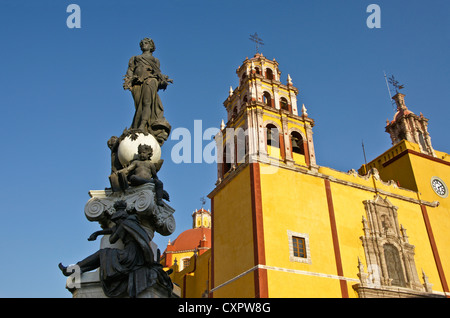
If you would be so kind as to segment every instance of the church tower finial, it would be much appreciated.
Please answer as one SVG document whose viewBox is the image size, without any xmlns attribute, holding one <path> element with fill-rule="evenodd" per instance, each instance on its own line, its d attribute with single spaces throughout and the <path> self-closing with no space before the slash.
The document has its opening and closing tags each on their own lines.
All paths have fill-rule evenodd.
<svg viewBox="0 0 450 318">
<path fill-rule="evenodd" d="M 397 91 L 397 94 L 392 97 L 396 104 L 397 110 L 392 121 L 388 120 L 385 129 L 390 135 L 393 145 L 397 144 L 403 140 L 406 140 L 413 143 L 418 144 L 422 153 L 432 156 L 436 156 L 432 147 L 431 140 L 428 130 L 428 120 L 422 114 L 419 117 L 407 108 L 405 100 L 405 95 Z M 399 89 L 403 88 L 402 85 Z"/>
<path fill-rule="evenodd" d="M 259 51 L 259 45 L 264 45 L 264 43 L 263 43 L 261 38 L 259 38 L 257 33 L 255 32 L 256 33 L 252 35 L 251 34 L 249 39 L 254 42 L 255 42 L 256 46 L 256 54 L 257 54 L 261 53 Z"/>
</svg>

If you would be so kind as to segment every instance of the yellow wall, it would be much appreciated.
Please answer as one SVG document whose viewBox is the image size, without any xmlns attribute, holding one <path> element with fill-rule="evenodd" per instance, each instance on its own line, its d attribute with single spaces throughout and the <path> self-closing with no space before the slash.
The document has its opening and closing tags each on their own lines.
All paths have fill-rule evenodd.
<svg viewBox="0 0 450 318">
<path fill-rule="evenodd" d="M 295 163 L 296 164 L 306 166 L 306 164 L 305 155 L 294 153 L 293 154 L 293 159 Z"/>
<path fill-rule="evenodd" d="M 448 246 L 450 239 L 450 212 L 449 200 L 437 197 L 429 185 L 431 175 L 437 175 L 449 183 L 445 176 L 450 175 L 450 166 L 444 165 L 433 166 L 423 157 L 403 157 L 414 166 L 414 172 L 421 193 L 399 187 L 394 183 L 388 183 L 369 176 L 362 177 L 352 173 L 339 172 L 330 168 L 320 167 L 319 173 L 297 171 L 280 167 L 275 170 L 260 162 L 261 199 L 263 219 L 265 266 L 267 272 L 268 297 L 342 297 L 339 278 L 345 280 L 349 297 L 359 297 L 352 287 L 358 283 L 358 257 L 362 262 L 367 273 L 365 254 L 360 237 L 364 235 L 362 218 L 367 216 L 363 201 L 375 199 L 377 194 L 397 208 L 399 225 L 406 229 L 410 244 L 415 247 L 414 261 L 419 280 L 423 284 L 422 269 L 426 274 L 435 291 L 443 293 L 442 286 L 418 198 L 430 202 L 438 199 L 440 206 L 432 207 L 428 202 L 426 207 L 446 277 L 450 277 L 450 250 Z M 212 196 L 214 200 L 213 224 L 214 272 L 214 297 L 255 297 L 254 258 L 250 169 L 247 165 L 236 175 L 216 189 Z M 288 231 L 308 234 L 311 263 L 294 262 L 290 258 Z M 208 260 L 198 264 L 196 273 L 205 272 L 200 275 L 186 276 L 188 287 L 187 294 L 197 298 L 205 289 L 208 269 L 211 265 Z M 329 179 L 342 265 L 342 276 L 338 277 L 330 220 L 329 208 L 324 181 Z"/>
<path fill-rule="evenodd" d="M 367 265 L 361 239 L 364 234 L 362 220 L 367 215 L 363 201 L 374 200 L 377 194 L 397 207 L 399 225 L 406 229 L 410 244 L 415 246 L 415 263 L 419 281 L 423 283 L 422 268 L 433 285 L 433 291 L 444 292 L 442 286 L 418 198 L 418 193 L 372 177 L 337 171 L 330 168 L 320 167 L 319 173 L 307 172 L 284 167 L 274 168 L 260 162 L 261 199 L 263 220 L 265 264 L 262 264 L 267 271 L 268 297 L 342 297 L 339 279 L 345 280 L 349 297 L 359 297 L 352 287 L 359 283 L 358 270 L 358 257 L 362 262 L 367 272 Z M 254 266 L 253 235 L 250 170 L 248 165 L 214 193 L 214 239 L 214 287 L 235 279 L 214 292 L 214 297 L 255 297 L 254 272 L 250 272 L 237 279 L 235 278 Z M 429 202 L 440 199 L 441 205 L 433 208 L 428 202 L 427 209 L 446 276 L 450 278 L 450 250 L 448 246 L 450 229 L 449 200 L 436 197 L 429 184 L 430 175 L 450 175 L 450 166 L 431 167 L 423 158 L 403 157 L 414 166 L 414 175 L 425 182 L 418 183 L 419 188 L 423 187 L 422 199 Z M 311 263 L 300 263 L 290 259 L 288 231 L 308 234 Z M 342 267 L 342 276 L 338 276 L 331 228 L 325 181 L 329 179 Z"/>
<path fill-rule="evenodd" d="M 443 292 L 443 291 L 427 232 L 421 209 L 419 204 L 409 201 L 418 199 L 417 192 L 406 189 L 396 187 L 395 185 L 388 185 L 384 182 L 376 181 L 376 189 L 383 192 L 382 197 L 387 197 L 390 202 L 398 208 L 398 218 L 399 222 L 407 231 L 409 238 L 409 243 L 415 246 L 415 256 L 416 268 L 420 279 L 422 282 L 422 268 L 426 274 L 434 285 L 433 290 Z M 349 217 L 345 215 L 345 210 L 349 210 L 353 213 L 360 211 L 359 216 L 366 215 L 363 205 L 358 204 L 363 200 L 372 199 L 374 194 L 367 193 L 364 199 L 361 197 L 361 193 L 366 191 L 357 190 L 353 187 L 332 183 L 334 205 L 338 227 L 340 221 L 348 224 L 349 228 L 354 228 L 361 229 L 361 218 L 357 228 L 356 219 L 350 224 Z M 439 238 L 438 247 L 441 258 L 446 259 L 446 263 L 442 266 L 447 269 L 446 276 L 450 275 L 448 271 L 450 269 L 448 261 L 449 254 L 446 242 L 450 240 L 449 224 L 450 218 L 449 212 L 450 208 L 443 205 L 436 208 L 426 206 L 430 218 L 440 216 L 439 220 L 431 221 L 434 234 Z M 367 181 L 374 178 L 370 178 L 366 181 L 360 177 L 354 177 L 344 173 L 335 171 L 333 174 L 331 169 L 321 168 L 322 172 L 327 172 L 340 180 L 351 181 L 368 187 Z M 412 170 L 404 163 L 415 160 L 404 156 L 395 162 L 399 165 L 389 167 L 393 171 L 397 170 L 399 175 L 410 178 L 404 171 Z M 429 161 L 420 169 L 414 167 L 414 176 L 420 176 L 420 171 L 429 173 L 434 170 L 429 168 Z M 344 274 L 351 270 L 351 265 L 344 262 Z M 430 202 L 435 200 L 431 197 L 425 198 L 423 195 L 422 199 Z M 350 245 L 341 240 L 342 235 L 339 233 L 340 242 L 346 246 Z M 420 177 L 416 180 L 425 180 L 426 178 Z M 406 199 L 399 199 L 395 196 L 401 196 Z M 442 213 L 437 212 L 442 207 Z M 340 232 L 345 233 L 345 227 Z M 343 260 L 349 259 L 343 256 Z M 342 213 L 342 217 L 337 216 Z"/>
<path fill-rule="evenodd" d="M 430 220 L 432 231 L 436 242 L 437 248 L 444 272 L 447 279 L 447 283 L 450 283 L 450 245 L 448 244 L 450 241 L 450 197 L 442 198 L 435 193 L 431 186 L 431 178 L 434 176 L 441 178 L 446 183 L 447 187 L 450 185 L 450 165 L 435 161 L 413 154 L 408 154 L 414 174 L 413 176 L 419 192 L 421 199 L 432 202 L 439 201 L 439 206 L 435 208 L 427 207 L 427 213 Z M 434 284 L 437 284 L 436 279 Z"/>
<path fill-rule="evenodd" d="M 190 298 L 195 298 L 208 297 L 208 292 L 211 288 L 210 284 L 211 280 L 211 248 L 197 257 L 193 256 L 191 258 L 190 265 L 182 270 L 178 272 L 177 268 L 173 265 L 174 272 L 170 276 L 174 284 L 178 285 L 182 289 L 181 297 Z"/>
<path fill-rule="evenodd" d="M 213 224 L 214 272 L 214 286 L 216 287 L 236 277 L 254 266 L 252 219 L 251 191 L 250 184 L 250 171 L 248 165 L 214 196 Z M 253 275 L 247 276 L 214 292 L 214 297 L 253 297 L 254 293 L 254 284 L 249 284 L 248 279 L 252 279 Z M 228 292 L 230 289 L 235 291 Z"/>
<path fill-rule="evenodd" d="M 179 269 L 183 270 L 184 269 L 183 260 L 185 259 L 189 259 L 193 256 L 194 252 L 192 251 L 187 252 L 173 253 L 173 262 L 176 258 Z"/>
<path fill-rule="evenodd" d="M 362 175 L 372 168 L 376 168 L 379 172 L 381 177 L 384 181 L 392 180 L 399 184 L 399 186 L 405 188 L 417 191 L 417 186 L 414 177 L 414 172 L 412 168 L 409 156 L 405 155 L 400 155 L 408 150 L 420 151 L 419 147 L 416 144 L 403 140 L 386 151 L 370 162 L 364 170 L 364 165 L 359 171 Z"/>
<path fill-rule="evenodd" d="M 261 181 L 263 205 L 266 264 L 269 268 L 268 273 L 269 297 L 341 297 L 331 233 L 329 212 L 326 197 L 324 175 L 319 177 L 280 168 L 276 174 L 261 174 Z M 330 177 L 330 183 L 344 277 L 347 281 L 349 297 L 359 297 L 351 287 L 359 282 L 358 273 L 358 258 L 366 265 L 365 254 L 360 238 L 363 234 L 362 216 L 367 217 L 363 201 L 376 198 L 372 178 L 364 178 L 322 167 L 320 171 Z M 422 268 L 434 285 L 434 290 L 443 292 L 439 277 L 419 204 L 411 201 L 418 198 L 415 192 L 376 181 L 376 186 L 398 210 L 399 223 L 405 228 L 416 253 L 415 262 L 419 278 L 422 283 Z M 287 230 L 309 234 L 311 264 L 307 264 L 290 261 L 289 255 Z M 448 241 L 448 231 L 440 231 Z M 445 254 L 446 245 L 441 251 Z M 403 199 L 395 198 L 400 195 Z M 446 221 L 450 219 L 446 214 Z M 429 211 L 434 209 L 428 206 Z M 300 289 L 299 286 L 308 286 Z"/>
<path fill-rule="evenodd" d="M 278 269 L 268 271 L 269 289 L 269 297 L 310 297 L 319 296 L 327 284 L 336 285 L 332 290 L 338 292 L 333 296 L 340 297 L 339 282 L 327 278 L 312 276 L 316 273 L 336 275 L 336 267 L 334 263 L 334 258 L 325 190 L 323 179 L 314 177 L 280 168 L 276 174 L 261 174 L 261 185 L 264 226 L 266 264 Z M 289 243 L 288 230 L 300 233 L 307 233 L 309 236 L 312 264 L 307 264 L 289 261 Z M 311 272 L 311 275 L 293 274 L 286 274 L 283 269 Z M 299 288 L 299 286 L 308 286 L 308 288 Z M 266 165 L 261 165 L 262 172 Z M 288 279 L 281 282 L 282 277 Z M 315 281 L 315 284 L 310 284 L 311 280 Z M 292 284 L 286 282 L 291 279 Z"/>
</svg>

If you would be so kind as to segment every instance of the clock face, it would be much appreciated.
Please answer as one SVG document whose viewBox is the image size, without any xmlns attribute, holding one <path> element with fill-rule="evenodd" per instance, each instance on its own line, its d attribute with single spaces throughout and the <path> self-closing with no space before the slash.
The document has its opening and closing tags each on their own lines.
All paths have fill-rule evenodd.
<svg viewBox="0 0 450 318">
<path fill-rule="evenodd" d="M 440 178 L 436 177 L 432 177 L 431 181 L 431 185 L 436 194 L 444 198 L 447 197 L 448 193 L 448 191 L 447 187 L 443 181 Z"/>
</svg>

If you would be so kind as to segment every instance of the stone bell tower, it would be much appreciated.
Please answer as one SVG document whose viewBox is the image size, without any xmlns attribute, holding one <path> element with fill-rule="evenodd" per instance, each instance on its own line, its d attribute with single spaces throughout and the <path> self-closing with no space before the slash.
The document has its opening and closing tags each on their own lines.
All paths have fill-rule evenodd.
<svg viewBox="0 0 450 318">
<path fill-rule="evenodd" d="M 268 279 L 265 254 L 265 242 L 274 241 L 265 236 L 274 228 L 268 225 L 275 223 L 267 218 L 266 211 L 277 211 L 278 215 L 284 214 L 279 207 L 293 198 L 291 190 L 299 187 L 288 182 L 301 179 L 304 174 L 315 175 L 319 168 L 316 164 L 312 129 L 315 121 L 308 116 L 305 106 L 299 105 L 298 97 L 299 91 L 293 84 L 292 79 L 288 74 L 286 83 L 282 83 L 278 61 L 268 59 L 258 52 L 251 58 L 246 58 L 236 71 L 239 80 L 237 88 L 230 88 L 229 95 L 223 104 L 227 112 L 227 122 L 222 122 L 220 132 L 215 136 L 218 163 L 217 168 L 218 177 L 215 189 L 207 196 L 211 199 L 212 235 L 214 244 L 211 255 L 211 285 L 210 296 L 217 297 L 268 297 Z M 270 200 L 263 203 L 264 199 Z"/>
<path fill-rule="evenodd" d="M 392 121 L 387 120 L 386 132 L 389 133 L 392 141 L 392 145 L 397 145 L 400 141 L 405 140 L 419 145 L 421 153 L 436 157 L 431 143 L 431 139 L 427 129 L 428 123 L 428 119 L 424 117 L 421 112 L 419 117 L 408 109 L 405 103 L 405 94 L 398 93 L 392 98 L 396 103 L 397 107 L 397 111 Z"/>
<path fill-rule="evenodd" d="M 312 128 L 315 121 L 309 117 L 305 106 L 298 106 L 298 98 L 299 90 L 293 86 L 292 79 L 288 74 L 286 84 L 281 83 L 281 74 L 278 61 L 268 59 L 259 52 L 251 58 L 246 58 L 241 66 L 236 71 L 240 84 L 234 89 L 230 86 L 229 97 L 223 102 L 227 113 L 227 123 L 222 122 L 221 131 L 216 138 L 218 153 L 218 181 L 221 182 L 226 174 L 236 169 L 241 163 L 258 161 L 275 165 L 300 166 L 310 169 L 317 169 L 313 140 Z"/>
</svg>

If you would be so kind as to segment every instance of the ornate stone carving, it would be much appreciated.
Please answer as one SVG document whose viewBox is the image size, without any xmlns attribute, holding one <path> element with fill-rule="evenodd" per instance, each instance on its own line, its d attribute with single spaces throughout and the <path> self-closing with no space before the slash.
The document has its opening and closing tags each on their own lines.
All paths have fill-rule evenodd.
<svg viewBox="0 0 450 318">
<path fill-rule="evenodd" d="M 174 209 L 164 202 L 162 206 L 156 204 L 154 191 L 155 185 L 151 183 L 148 183 L 143 185 L 135 187 L 131 187 L 122 192 L 114 192 L 110 190 L 92 190 L 88 193 L 92 198 L 86 203 L 84 211 L 86 216 L 89 221 L 96 221 L 100 223 L 103 228 L 109 227 L 109 219 L 115 213 L 114 204 L 117 201 L 122 200 L 127 203 L 127 210 L 135 210 L 142 224 L 153 238 L 154 231 L 165 236 L 172 234 L 175 230 L 175 220 L 173 216 Z"/>
<path fill-rule="evenodd" d="M 364 235 L 360 238 L 362 242 L 364 249 L 367 267 L 367 273 L 364 272 L 364 266 L 358 258 L 358 276 L 361 282 L 353 287 L 358 293 L 360 297 L 405 297 L 424 296 L 427 292 L 431 294 L 431 284 L 427 281 L 422 285 L 419 279 L 414 260 L 414 246 L 410 244 L 406 234 L 406 230 L 398 221 L 398 208 L 392 205 L 388 199 L 384 199 L 378 195 L 372 200 L 367 200 L 363 202 L 366 210 L 367 218 L 363 216 L 362 220 Z"/>
<path fill-rule="evenodd" d="M 405 94 L 398 93 L 391 98 L 396 101 L 397 111 L 392 121 L 387 120 L 386 130 L 390 135 L 393 146 L 405 139 L 418 145 L 421 152 L 431 156 L 436 157 L 436 155 L 431 143 L 431 139 L 428 130 L 428 119 L 425 118 L 421 112 L 419 117 L 408 109 L 405 103 Z"/>
</svg>

